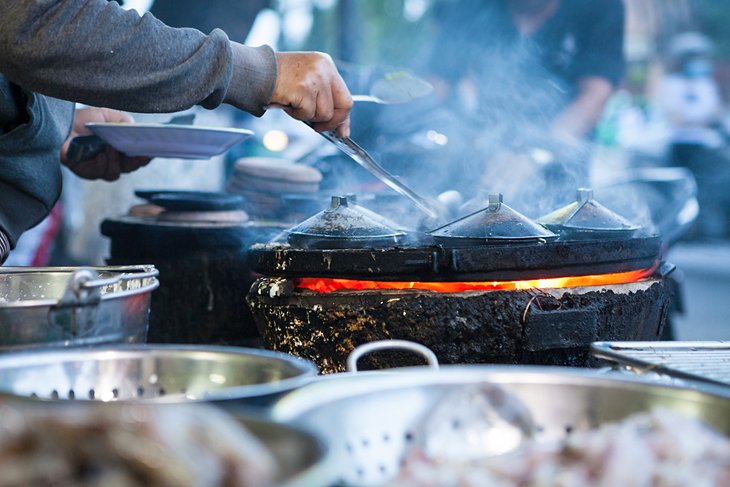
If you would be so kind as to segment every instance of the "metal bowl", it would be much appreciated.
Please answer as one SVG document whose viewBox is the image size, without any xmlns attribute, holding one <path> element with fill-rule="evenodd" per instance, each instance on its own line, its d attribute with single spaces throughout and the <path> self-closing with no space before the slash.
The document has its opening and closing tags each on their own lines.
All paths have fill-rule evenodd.
<svg viewBox="0 0 730 487">
<path fill-rule="evenodd" d="M 322 470 L 327 466 L 325 460 L 327 451 L 323 443 L 314 435 L 299 428 L 251 417 L 237 417 L 247 429 L 262 442 L 267 449 L 274 455 L 280 468 L 278 472 L 276 487 L 322 487 L 322 476 L 326 473 Z"/>
<path fill-rule="evenodd" d="M 537 426 L 537 439 L 559 439 L 574 431 L 592 429 L 604 423 L 619 420 L 632 414 L 660 407 L 697 417 L 726 434 L 730 434 L 730 398 L 692 390 L 646 382 L 635 378 L 600 375 L 592 370 L 548 367 L 446 366 L 438 371 L 428 369 L 340 375 L 323 379 L 286 396 L 272 408 L 273 420 L 290 423 L 313 431 L 325 441 L 331 451 L 327 478 L 322 480 L 322 485 L 344 485 L 371 486 L 379 485 L 395 476 L 410 445 L 418 442 L 419 427 L 438 400 L 457 387 L 482 383 L 497 384 L 514 394 L 526 404 Z"/>
<path fill-rule="evenodd" d="M 50 400 L 115 401 L 139 400 L 161 402 L 216 401 L 236 401 L 254 405 L 267 405 L 279 396 L 311 381 L 317 374 L 317 367 L 311 362 L 278 352 L 234 347 L 163 345 L 121 345 L 116 347 L 48 350 L 0 354 L 0 393 Z"/>
<path fill-rule="evenodd" d="M 230 415 L 233 419 L 242 425 L 274 457 L 276 468 L 273 487 L 321 487 L 322 468 L 326 465 L 327 449 L 322 441 L 314 434 L 294 426 L 276 423 L 254 412 L 248 411 Z M 5 417 L 4 425 L 19 425 L 34 418 L 67 418 L 62 422 L 55 425 L 64 424 L 63 428 L 71 432 L 78 427 L 85 434 L 91 432 L 92 423 L 86 422 L 96 408 L 111 408 L 112 415 L 133 421 L 146 415 L 137 416 L 130 411 L 125 410 L 125 403 L 82 402 L 46 403 L 13 397 L 0 393 L 3 414 L 10 415 Z M 30 468 L 52 470 L 55 464 L 49 459 L 59 451 L 45 451 L 45 461 L 30 462 L 24 468 Z M 195 411 L 199 414 L 219 413 L 217 408 L 203 404 L 185 405 L 190 413 Z M 103 434 L 97 441 L 102 445 L 115 440 Z M 24 445 L 23 450 L 30 453 L 42 447 L 31 445 Z M 181 405 L 155 404 L 148 409 L 164 407 L 173 408 Z M 13 436 L 17 431 L 5 431 L 3 437 Z M 162 428 L 161 432 L 170 433 L 169 429 Z"/>
<path fill-rule="evenodd" d="M 62 267 L 0 267 L 0 351 L 43 347 L 86 346 L 113 343 L 130 343 L 146 341 L 150 307 L 151 292 L 158 287 L 157 272 L 154 266 L 125 266 L 84 268 Z"/>
</svg>

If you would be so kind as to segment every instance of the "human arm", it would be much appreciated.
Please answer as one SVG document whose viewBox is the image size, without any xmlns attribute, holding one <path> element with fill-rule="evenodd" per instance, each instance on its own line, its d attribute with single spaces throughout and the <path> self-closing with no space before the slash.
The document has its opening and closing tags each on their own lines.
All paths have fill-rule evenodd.
<svg viewBox="0 0 730 487">
<path fill-rule="evenodd" d="M 308 89 L 302 105 L 320 92 L 333 91 L 331 87 L 312 83 L 311 71 L 327 69 L 326 78 L 335 78 L 336 70 L 325 63 L 311 61 L 312 57 L 298 59 L 298 71 L 278 62 L 276 54 L 267 46 L 252 48 L 230 41 L 223 31 L 215 30 L 207 35 L 193 29 L 177 29 L 166 26 L 148 13 L 141 17 L 135 12 L 122 9 L 118 4 L 104 0 L 0 0 L 0 69 L 10 80 L 24 88 L 58 98 L 134 112 L 171 112 L 183 110 L 197 104 L 207 108 L 214 108 L 224 102 L 260 116 L 272 102 L 276 85 L 289 86 L 304 78 Z M 348 94 L 334 97 L 339 107 L 347 105 Z M 321 120 L 327 117 L 316 112 L 313 119 Z M 285 69 L 277 73 L 277 67 Z"/>
<path fill-rule="evenodd" d="M 129 173 L 147 164 L 151 160 L 146 157 L 133 157 L 120 153 L 110 146 L 93 158 L 75 163 L 70 163 L 67 157 L 68 150 L 72 139 L 78 136 L 92 133 L 84 124 L 91 123 L 133 123 L 133 118 L 127 114 L 119 111 L 103 108 L 86 108 L 76 110 L 74 120 L 71 131 L 61 149 L 61 162 L 78 176 L 87 179 L 102 179 L 108 181 L 115 181 L 124 173 Z"/>
<path fill-rule="evenodd" d="M 602 115 L 606 103 L 614 91 L 613 85 L 605 78 L 595 76 L 585 78 L 580 81 L 577 95 L 571 102 L 554 120 L 552 126 L 552 132 L 560 138 L 569 139 L 580 139 L 592 130 Z"/>
<path fill-rule="evenodd" d="M 577 17 L 584 28 L 580 29 L 575 39 L 575 47 L 576 51 L 573 70 L 576 86 L 576 90 L 570 103 L 555 119 L 552 127 L 554 133 L 571 138 L 581 138 L 591 131 L 601 116 L 606 103 L 622 80 L 625 68 L 624 49 L 624 38 L 625 8 L 622 0 L 605 0 L 601 2 L 587 2 L 580 5 Z"/>
</svg>

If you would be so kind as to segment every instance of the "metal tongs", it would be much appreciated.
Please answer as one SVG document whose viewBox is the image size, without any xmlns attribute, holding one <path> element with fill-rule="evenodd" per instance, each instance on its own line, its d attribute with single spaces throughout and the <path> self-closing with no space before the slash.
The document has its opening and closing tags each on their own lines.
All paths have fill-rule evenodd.
<svg viewBox="0 0 730 487">
<path fill-rule="evenodd" d="M 371 155 L 349 137 L 341 137 L 333 131 L 320 132 L 320 134 L 344 153 L 351 157 L 357 163 L 398 193 L 410 199 L 414 204 L 431 218 L 435 219 L 439 219 L 440 213 L 432 202 L 419 195 L 398 180 L 373 159 Z"/>
<path fill-rule="evenodd" d="M 333 131 L 319 133 L 326 139 L 364 168 L 398 193 L 410 199 L 421 210 L 434 220 L 438 220 L 442 214 L 437 205 L 416 193 L 397 179 L 374 160 L 369 153 L 349 137 L 341 137 Z M 359 102 L 372 102 L 382 104 L 395 104 L 406 103 L 429 94 L 433 91 L 433 86 L 429 83 L 404 71 L 393 71 L 374 83 L 368 95 L 353 95 L 353 100 Z"/>
</svg>

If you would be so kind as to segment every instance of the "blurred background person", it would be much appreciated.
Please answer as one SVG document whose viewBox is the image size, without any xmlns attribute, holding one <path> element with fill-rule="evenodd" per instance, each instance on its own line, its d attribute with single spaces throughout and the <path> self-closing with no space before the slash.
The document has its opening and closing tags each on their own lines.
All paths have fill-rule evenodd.
<svg viewBox="0 0 730 487">
<path fill-rule="evenodd" d="M 670 40 L 668 47 L 668 73 L 661 81 L 659 91 L 659 105 L 670 127 L 669 160 L 670 165 L 686 167 L 691 170 L 697 180 L 700 215 L 698 224 L 691 235 L 695 238 L 717 238 L 730 236 L 730 198 L 727 188 L 730 183 L 730 162 L 725 146 L 724 134 L 721 123 L 723 105 L 719 86 L 714 76 L 714 43 L 706 36 L 697 32 L 686 32 L 677 35 Z"/>
<path fill-rule="evenodd" d="M 444 0 L 434 4 L 431 19 L 436 34 L 428 47 L 430 53 L 422 70 L 434 82 L 440 109 L 450 112 L 450 118 L 435 128 L 448 138 L 450 150 L 434 167 L 443 184 L 438 191 L 457 187 L 476 197 L 475 206 L 481 205 L 485 192 L 498 191 L 505 195 L 505 201 L 534 218 L 550 209 L 567 194 L 574 194 L 576 188 L 588 184 L 590 151 L 584 141 L 590 138 L 608 100 L 622 81 L 624 70 L 624 38 L 625 8 L 622 0 L 587 2 L 579 0 Z M 430 112 L 421 117 L 429 122 Z"/>
<path fill-rule="evenodd" d="M 580 138 L 590 133 L 602 113 L 606 102 L 621 81 L 624 69 L 623 45 L 625 12 L 622 0 L 607 0 L 596 3 L 573 0 L 451 0 L 438 3 L 434 15 L 438 30 L 429 69 L 448 83 L 450 95 L 456 97 L 464 110 L 478 111 L 484 117 L 504 116 L 508 111 L 517 108 L 525 112 L 520 124 L 548 126 L 556 136 Z"/>
</svg>

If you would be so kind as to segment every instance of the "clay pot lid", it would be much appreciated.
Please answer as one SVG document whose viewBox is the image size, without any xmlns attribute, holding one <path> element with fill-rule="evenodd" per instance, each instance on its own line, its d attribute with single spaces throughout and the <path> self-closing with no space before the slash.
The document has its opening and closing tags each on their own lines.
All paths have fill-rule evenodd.
<svg viewBox="0 0 730 487">
<path fill-rule="evenodd" d="M 375 219 L 363 212 L 355 205 L 351 205 L 346 196 L 332 196 L 331 201 L 331 206 L 294 227 L 288 231 L 288 240 L 290 244 L 304 247 L 319 248 L 327 247 L 331 243 L 336 243 L 337 248 L 350 246 L 359 248 L 372 243 L 373 247 L 381 246 L 382 242 L 393 243 L 405 234 Z"/>
<path fill-rule="evenodd" d="M 563 235 L 570 236 L 580 234 L 587 236 L 594 234 L 595 238 L 616 237 L 627 237 L 641 228 L 637 225 L 599 203 L 594 198 L 593 190 L 585 188 L 578 189 L 576 200 L 568 205 L 540 218 L 538 222 L 550 229 Z"/>
<path fill-rule="evenodd" d="M 504 203 L 502 194 L 494 193 L 489 195 L 489 205 L 484 208 L 428 233 L 438 240 L 446 243 L 462 241 L 476 243 L 480 242 L 529 241 L 547 241 L 556 239 L 557 235 L 529 219 Z"/>
</svg>

